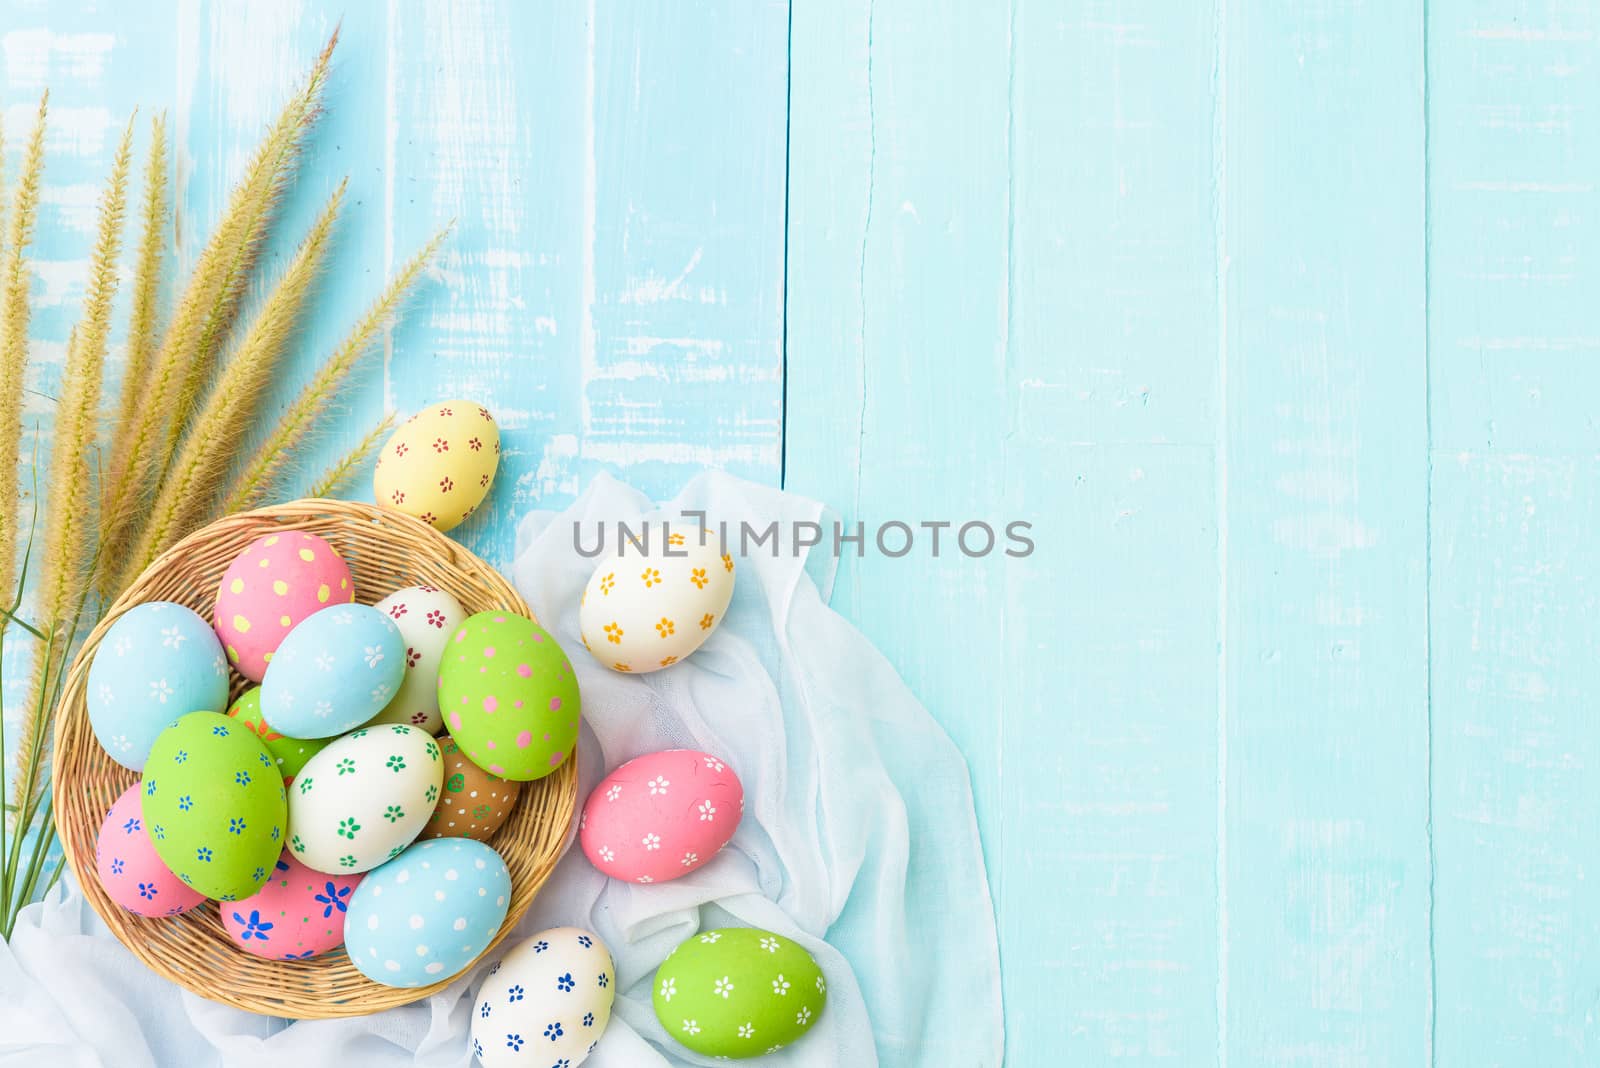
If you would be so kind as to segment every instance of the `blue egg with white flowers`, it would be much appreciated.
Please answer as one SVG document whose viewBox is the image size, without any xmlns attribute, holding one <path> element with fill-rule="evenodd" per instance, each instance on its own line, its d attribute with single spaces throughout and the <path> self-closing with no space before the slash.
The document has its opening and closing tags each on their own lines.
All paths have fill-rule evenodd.
<svg viewBox="0 0 1600 1068">
<path fill-rule="evenodd" d="M 91 726 L 100 744 L 115 761 L 133 771 L 141 771 L 158 734 L 174 720 L 195 711 L 223 712 L 228 704 L 229 677 L 222 646 L 211 626 L 199 615 L 183 605 L 169 602 L 148 602 L 131 607 L 114 621 L 97 645 L 88 675 L 86 700 Z"/>
<path fill-rule="evenodd" d="M 367 605 L 347 604 L 328 607 L 305 618 L 286 635 L 268 665 L 260 691 L 261 716 L 272 729 L 295 739 L 315 739 L 332 737 L 350 731 L 376 716 L 396 695 L 404 678 L 406 646 L 398 628 L 387 615 Z"/>
<path fill-rule="evenodd" d="M 375 982 L 392 987 L 415 988 L 446 980 L 470 966 L 492 943 L 507 915 L 512 886 L 506 863 L 492 847 L 468 838 L 437 838 L 415 843 L 391 860 L 369 872 L 349 899 L 345 928 L 345 949 L 356 968 Z"/>
</svg>

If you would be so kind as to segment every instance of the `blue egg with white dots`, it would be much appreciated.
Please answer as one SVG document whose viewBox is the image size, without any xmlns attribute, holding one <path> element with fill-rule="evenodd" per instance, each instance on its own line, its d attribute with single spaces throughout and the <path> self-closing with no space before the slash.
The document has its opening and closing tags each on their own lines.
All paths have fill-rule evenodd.
<svg viewBox="0 0 1600 1068">
<path fill-rule="evenodd" d="M 148 602 L 131 607 L 114 621 L 98 644 L 88 674 L 86 700 L 90 724 L 100 744 L 115 761 L 132 771 L 142 771 L 156 737 L 173 721 L 193 711 L 224 712 L 228 702 L 228 670 L 222 647 L 210 625 L 190 608 L 172 602 Z"/>
<path fill-rule="evenodd" d="M 441 838 L 418 842 L 367 874 L 349 901 L 345 929 L 346 952 L 357 969 L 375 982 L 391 987 L 416 988 L 447 980 L 471 965 L 490 945 L 505 920 L 511 899 L 510 874 L 501 856 L 489 845 L 469 839 Z"/>
<path fill-rule="evenodd" d="M 397 695 L 406 670 L 406 645 L 393 619 L 369 605 L 346 604 L 330 606 L 311 615 L 290 630 L 275 652 L 262 681 L 260 704 L 262 718 L 276 731 L 296 739 L 321 739 L 343 734 L 372 719 Z"/>
</svg>

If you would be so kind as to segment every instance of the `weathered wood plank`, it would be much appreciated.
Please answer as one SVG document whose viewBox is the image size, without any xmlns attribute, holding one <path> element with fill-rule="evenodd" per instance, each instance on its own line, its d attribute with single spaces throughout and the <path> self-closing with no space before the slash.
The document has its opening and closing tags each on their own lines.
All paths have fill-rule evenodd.
<svg viewBox="0 0 1600 1068">
<path fill-rule="evenodd" d="M 1600 1055 L 1595 989 L 1600 988 L 1600 910 L 1587 876 L 1600 860 L 1600 749 L 1594 724 L 1596 613 L 1597 429 L 1593 401 L 1600 336 L 1600 220 L 1594 212 L 1596 175 L 1600 172 L 1600 92 L 1595 79 L 1600 10 L 1595 4 L 1517 5 L 1484 1 L 1429 5 L 1430 109 L 1430 350 L 1432 359 L 1433 505 L 1432 627 L 1434 715 L 1433 798 L 1436 836 L 1439 1065 L 1592 1065 Z"/>
<path fill-rule="evenodd" d="M 457 220 L 439 291 L 397 335 L 387 369 L 390 399 L 405 411 L 458 392 L 487 398 L 502 420 L 504 472 L 485 512 L 460 529 L 464 542 L 505 563 L 515 523 L 529 507 L 562 502 L 599 469 L 617 470 L 649 492 L 666 497 L 699 465 L 721 466 L 753 478 L 777 481 L 780 447 L 784 120 L 787 15 L 784 4 L 527 5 L 495 1 L 408 5 L 391 29 L 390 258 L 419 243 L 440 220 Z"/>
<path fill-rule="evenodd" d="M 1427 501 L 1422 4 L 1226 4 L 1222 10 L 1220 115 L 1224 337 L 1222 383 L 1226 437 L 1223 459 L 1225 887 L 1222 903 L 1224 1061 L 1241 1065 L 1418 1065 L 1430 1063 L 1431 1022 L 1426 571 Z"/>
<path fill-rule="evenodd" d="M 1217 606 L 1214 475 L 1216 318 L 1211 98 L 1213 24 L 1209 8 L 1096 4 L 916 5 L 880 2 L 796 6 L 794 22 L 789 244 L 787 486 L 829 500 L 849 523 L 1031 520 L 1039 549 L 1027 560 L 964 557 L 947 537 L 937 560 L 927 535 L 907 558 L 846 558 L 834 599 L 888 655 L 969 757 L 999 916 L 1011 1063 L 1202 1062 L 1214 1055 Z"/>
</svg>

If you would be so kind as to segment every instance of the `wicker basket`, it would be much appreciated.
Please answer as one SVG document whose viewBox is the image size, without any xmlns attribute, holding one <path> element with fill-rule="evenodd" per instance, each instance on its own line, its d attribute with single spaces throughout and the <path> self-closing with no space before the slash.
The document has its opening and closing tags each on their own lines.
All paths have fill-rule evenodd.
<svg viewBox="0 0 1600 1068">
<path fill-rule="evenodd" d="M 360 600 L 370 603 L 397 588 L 427 582 L 453 594 L 469 613 L 500 608 L 532 617 L 524 599 L 485 562 L 425 524 L 404 514 L 364 504 L 313 498 L 228 517 L 197 531 L 158 558 L 118 599 L 87 638 L 69 673 L 55 723 L 54 808 L 64 851 L 88 900 L 121 941 L 155 972 L 209 999 L 263 1014 L 301 1018 L 326 1018 L 364 1015 L 415 1001 L 448 985 L 449 978 L 419 989 L 395 989 L 375 983 L 355 969 L 341 950 L 309 961 L 271 961 L 244 954 L 226 938 L 214 901 L 179 917 L 146 919 L 112 904 L 95 875 L 94 848 L 100 824 L 115 798 L 138 777 L 112 760 L 95 740 L 87 716 L 85 694 L 88 666 L 111 622 L 136 603 L 161 600 L 185 604 L 209 620 L 221 575 L 236 555 L 258 536 L 280 530 L 306 530 L 327 539 L 350 565 Z M 523 786 L 515 810 L 489 843 L 506 859 L 513 887 L 510 908 L 490 950 L 511 931 L 553 869 L 567 841 L 576 806 L 576 760 L 569 759 L 555 774 Z M 235 675 L 234 697 L 249 684 Z"/>
</svg>

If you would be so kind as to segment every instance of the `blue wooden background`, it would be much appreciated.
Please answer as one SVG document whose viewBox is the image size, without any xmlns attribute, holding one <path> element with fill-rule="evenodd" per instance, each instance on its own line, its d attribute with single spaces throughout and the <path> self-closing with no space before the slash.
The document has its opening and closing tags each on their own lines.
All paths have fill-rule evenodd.
<svg viewBox="0 0 1600 1068">
<path fill-rule="evenodd" d="M 1600 64 L 1595 0 L 845 0 L 535 3 L 501 0 L 101 3 L 0 0 L 0 86 L 12 165 L 37 92 L 51 86 L 54 124 L 37 288 L 41 396 L 78 306 L 98 184 L 131 105 L 169 109 L 178 141 L 180 256 L 192 257 L 261 127 L 341 15 L 345 28 L 327 116 L 289 214 L 295 224 L 347 173 L 352 204 L 302 365 L 326 350 L 394 266 L 448 218 L 458 223 L 440 270 L 387 343 L 323 454 L 341 452 L 381 413 L 460 393 L 486 398 L 502 418 L 509 450 L 492 508 L 462 536 L 503 563 L 518 515 L 569 500 L 593 473 L 612 469 L 662 497 L 707 465 L 819 496 L 849 520 L 1030 519 L 1039 545 L 1032 558 L 847 560 L 834 602 L 879 644 L 969 757 L 1002 940 L 1010 1064 L 1591 1066 L 1600 1057 L 1600 783 L 1600 539 L 1600 371 Z"/>
</svg>

